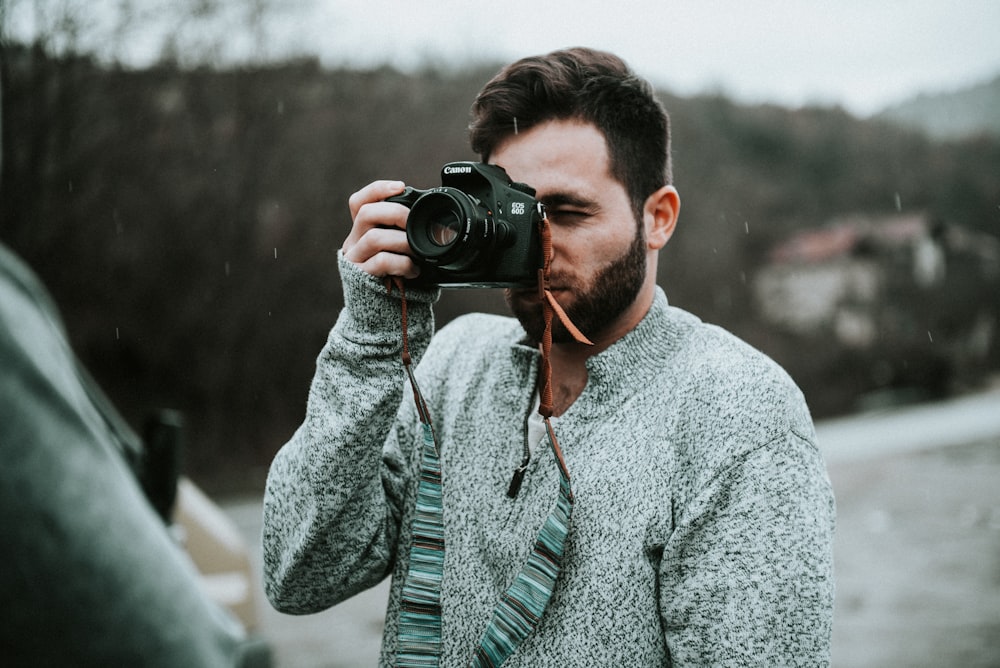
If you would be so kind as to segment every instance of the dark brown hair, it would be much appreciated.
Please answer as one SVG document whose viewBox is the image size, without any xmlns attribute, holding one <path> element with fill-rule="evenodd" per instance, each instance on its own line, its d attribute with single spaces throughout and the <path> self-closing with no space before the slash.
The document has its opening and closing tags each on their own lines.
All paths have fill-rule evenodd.
<svg viewBox="0 0 1000 668">
<path fill-rule="evenodd" d="M 507 66 L 485 85 L 473 104 L 470 131 L 471 148 L 486 162 L 499 144 L 514 133 L 550 120 L 579 120 L 592 123 L 603 133 L 608 147 L 611 173 L 625 187 L 638 217 L 648 196 L 664 185 L 672 182 L 669 117 L 647 81 L 635 75 L 624 61 L 611 53 L 585 48 L 575 48 L 522 59 Z"/>
</svg>

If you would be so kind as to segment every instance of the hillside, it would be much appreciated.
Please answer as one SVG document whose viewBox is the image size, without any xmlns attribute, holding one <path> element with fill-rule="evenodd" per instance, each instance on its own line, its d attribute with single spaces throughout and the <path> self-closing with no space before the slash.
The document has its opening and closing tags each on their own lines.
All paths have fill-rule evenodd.
<svg viewBox="0 0 1000 668">
<path fill-rule="evenodd" d="M 189 418 L 187 467 L 204 483 L 245 485 L 259 479 L 268 462 L 302 417 L 313 362 L 342 304 L 335 255 L 349 227 L 347 198 L 374 178 L 400 178 L 420 188 L 438 184 L 441 164 L 471 157 L 466 142 L 469 103 L 494 68 L 457 73 L 327 70 L 312 59 L 240 70 L 183 69 L 167 64 L 139 71 L 102 67 L 85 58 L 50 59 L 41 52 L 11 47 L 3 61 L 3 163 L 0 238 L 35 268 L 53 293 L 82 359 L 134 425 L 155 407 L 177 408 Z M 660 280 L 672 303 L 732 330 L 780 361 L 801 384 L 817 417 L 852 411 L 858 395 L 893 383 L 877 363 L 887 355 L 903 366 L 943 368 L 933 387 L 959 388 L 1000 367 L 996 338 L 1000 285 L 968 271 L 937 287 L 932 299 L 912 285 L 887 256 L 886 271 L 902 275 L 889 295 L 909 310 L 872 348 L 846 348 L 821 332 L 806 336 L 773 327 L 762 319 L 752 286 L 778 244 L 802 230 L 818 229 L 847 216 L 916 213 L 969 235 L 998 236 L 1000 138 L 942 142 L 879 120 L 861 121 L 840 110 L 742 106 L 719 96 L 684 98 L 660 94 L 672 117 L 676 182 L 683 201 L 679 229 L 662 256 Z M 940 332 L 967 328 L 966 310 L 950 312 L 945 324 L 926 305 L 944 302 L 983 304 L 987 357 L 973 360 Z M 436 308 L 439 325 L 470 309 L 504 310 L 497 293 L 451 291 Z"/>
<path fill-rule="evenodd" d="M 984 133 L 1000 137 L 1000 74 L 991 81 L 953 92 L 920 95 L 880 112 L 875 118 L 895 122 L 926 132 L 932 137 L 938 139 L 958 139 Z"/>
</svg>

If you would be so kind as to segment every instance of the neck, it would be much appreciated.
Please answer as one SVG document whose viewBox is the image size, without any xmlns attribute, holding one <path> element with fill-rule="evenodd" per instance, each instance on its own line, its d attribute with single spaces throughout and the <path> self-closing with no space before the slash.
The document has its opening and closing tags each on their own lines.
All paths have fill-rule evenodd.
<svg viewBox="0 0 1000 668">
<path fill-rule="evenodd" d="M 552 369 L 553 411 L 555 416 L 560 416 L 569 408 L 582 393 L 586 386 L 588 378 L 586 363 L 589 358 L 602 352 L 635 328 L 648 312 L 653 300 L 656 280 L 645 282 L 636 298 L 627 310 L 615 321 L 599 333 L 592 336 L 593 346 L 574 342 L 556 343 L 551 346 L 550 361 Z"/>
<path fill-rule="evenodd" d="M 564 413 L 582 393 L 587 383 L 588 375 L 585 361 L 593 354 L 590 350 L 578 350 L 585 347 L 581 344 L 553 346 L 550 356 L 552 375 L 553 414 L 558 417 Z"/>
</svg>

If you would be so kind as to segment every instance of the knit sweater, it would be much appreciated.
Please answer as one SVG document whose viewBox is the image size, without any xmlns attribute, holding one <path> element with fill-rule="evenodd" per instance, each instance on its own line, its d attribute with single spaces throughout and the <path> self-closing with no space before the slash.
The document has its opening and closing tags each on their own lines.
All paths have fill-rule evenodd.
<svg viewBox="0 0 1000 668">
<path fill-rule="evenodd" d="M 828 665 L 833 601 L 832 546 L 835 502 L 802 393 L 779 366 L 732 335 L 670 305 L 659 287 L 649 312 L 635 329 L 587 362 L 588 380 L 584 392 L 554 424 L 572 480 L 575 503 L 562 570 L 542 621 L 504 665 L 539 668 L 549 666 Z M 400 302 L 376 280 L 340 258 L 346 303 L 318 360 L 304 423 L 277 455 L 269 473 L 264 508 L 265 589 L 274 607 L 289 613 L 316 613 L 392 576 L 381 663 L 394 664 L 401 587 L 407 571 L 419 460 L 420 429 L 401 366 Z M 518 496 L 506 495 L 513 470 L 520 465 L 539 361 L 538 351 L 521 343 L 525 333 L 515 319 L 481 314 L 463 316 L 433 336 L 432 291 L 408 293 L 410 346 L 440 444 L 446 550 L 442 586 L 442 666 L 466 666 L 497 602 L 524 563 L 559 491 L 558 472 L 552 453 L 537 447 Z"/>
</svg>

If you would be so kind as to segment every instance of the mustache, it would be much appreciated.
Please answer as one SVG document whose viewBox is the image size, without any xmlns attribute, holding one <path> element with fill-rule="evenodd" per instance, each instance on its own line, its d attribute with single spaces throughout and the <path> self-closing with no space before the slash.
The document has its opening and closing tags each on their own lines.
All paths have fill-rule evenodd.
<svg viewBox="0 0 1000 668">
<path fill-rule="evenodd" d="M 579 282 L 567 275 L 563 274 L 555 274 L 549 277 L 548 288 L 553 291 L 560 290 L 569 290 Z M 513 295 L 538 294 L 538 285 L 530 287 L 506 288 L 505 291 L 508 295 Z"/>
</svg>

